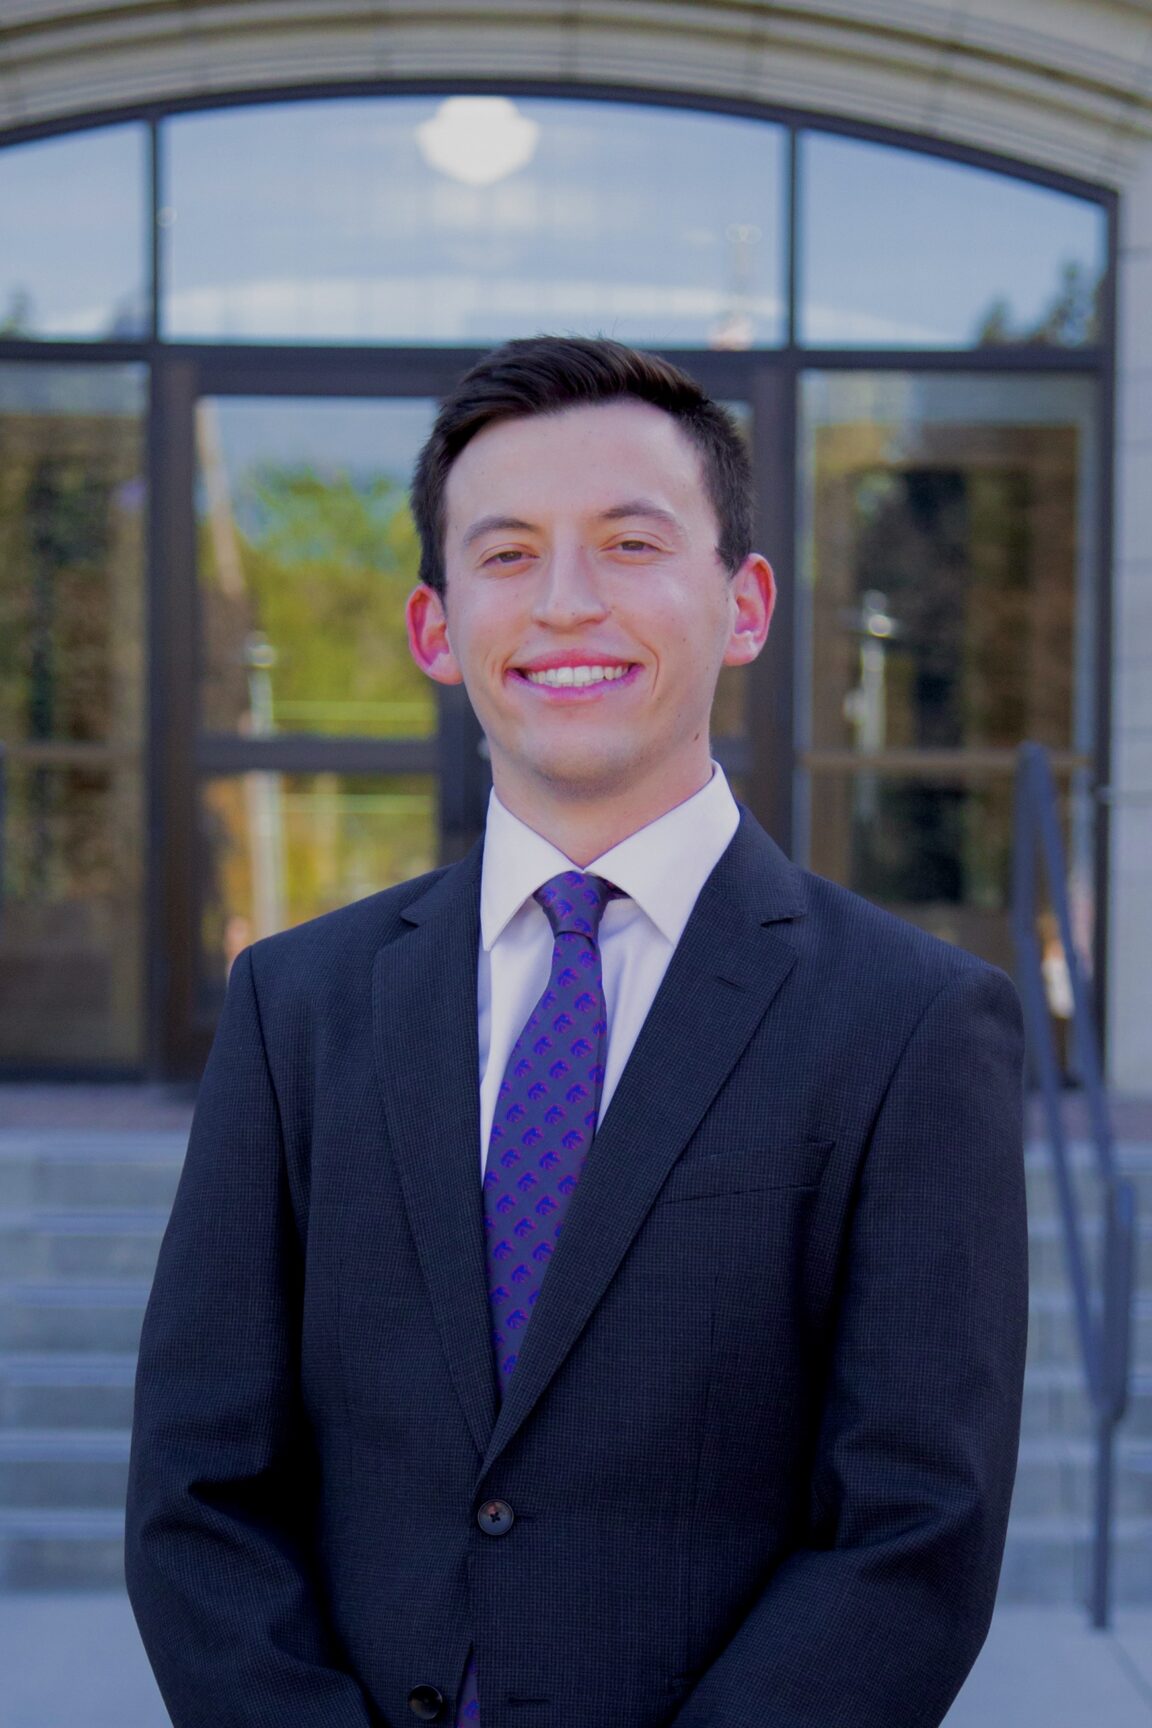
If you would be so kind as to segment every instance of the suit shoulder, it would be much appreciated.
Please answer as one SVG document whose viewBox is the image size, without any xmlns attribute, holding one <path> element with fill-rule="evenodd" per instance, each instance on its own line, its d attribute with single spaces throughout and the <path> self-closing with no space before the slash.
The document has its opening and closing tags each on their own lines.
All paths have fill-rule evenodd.
<svg viewBox="0 0 1152 1728">
<path fill-rule="evenodd" d="M 422 895 L 453 866 L 445 865 L 339 907 L 254 942 L 250 948 L 253 970 L 261 984 L 282 982 L 302 975 L 314 979 L 318 973 L 334 969 L 343 970 L 362 961 L 370 965 L 377 948 L 394 933 L 404 909 Z"/>
<path fill-rule="evenodd" d="M 799 870 L 808 910 L 803 937 L 820 951 L 818 957 L 843 984 L 863 991 L 868 996 L 901 990 L 923 1006 L 940 990 L 962 978 L 1003 981 L 1014 993 L 1014 985 L 1006 972 L 958 945 L 928 931 L 859 894 L 816 873 Z"/>
</svg>

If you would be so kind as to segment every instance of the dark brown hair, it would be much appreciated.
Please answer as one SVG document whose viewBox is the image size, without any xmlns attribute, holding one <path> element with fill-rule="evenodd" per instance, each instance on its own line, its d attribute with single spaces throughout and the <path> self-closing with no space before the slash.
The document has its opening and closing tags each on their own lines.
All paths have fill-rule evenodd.
<svg viewBox="0 0 1152 1728">
<path fill-rule="evenodd" d="M 663 359 L 605 338 L 540 336 L 509 341 L 480 359 L 443 401 L 431 433 L 418 457 L 412 491 L 412 509 L 421 544 L 419 579 L 443 597 L 445 590 L 444 540 L 445 488 L 452 464 L 472 438 L 495 421 L 561 412 L 565 409 L 632 397 L 660 408 L 678 422 L 701 456 L 705 486 L 718 522 L 717 554 L 730 574 L 738 568 L 752 548 L 751 469 L 747 451 L 733 418 L 684 372 Z"/>
</svg>

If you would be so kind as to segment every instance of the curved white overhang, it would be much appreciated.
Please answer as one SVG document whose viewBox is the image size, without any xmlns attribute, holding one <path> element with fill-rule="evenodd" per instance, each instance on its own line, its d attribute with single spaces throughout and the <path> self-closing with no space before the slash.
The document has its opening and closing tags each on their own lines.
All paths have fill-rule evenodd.
<svg viewBox="0 0 1152 1728">
<path fill-rule="evenodd" d="M 534 81 L 727 97 L 877 123 L 1022 159 L 1108 185 L 1123 187 L 1152 136 L 1152 3 L 1148 0 L 828 0 L 786 5 L 754 0 L 506 0 L 499 5 L 453 0 L 403 4 L 388 0 L 4 0 L 0 10 L 0 131 L 158 101 L 321 85 L 432 81 Z"/>
</svg>

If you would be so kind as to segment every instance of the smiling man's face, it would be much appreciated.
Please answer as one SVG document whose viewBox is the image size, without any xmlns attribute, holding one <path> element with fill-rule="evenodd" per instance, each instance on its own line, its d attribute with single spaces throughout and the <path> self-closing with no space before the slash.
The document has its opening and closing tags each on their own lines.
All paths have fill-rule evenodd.
<svg viewBox="0 0 1152 1728">
<path fill-rule="evenodd" d="M 488 740 L 497 793 L 515 808 L 543 800 L 608 800 L 627 790 L 670 807 L 708 780 L 710 710 L 720 666 L 754 659 L 766 635 L 773 599 L 772 571 L 757 554 L 730 576 L 717 555 L 718 526 L 695 447 L 669 414 L 638 400 L 626 399 L 490 424 L 465 447 L 449 473 L 445 502 L 446 608 L 431 590 L 420 586 L 409 599 L 409 635 L 416 661 L 441 683 L 463 682 Z"/>
</svg>

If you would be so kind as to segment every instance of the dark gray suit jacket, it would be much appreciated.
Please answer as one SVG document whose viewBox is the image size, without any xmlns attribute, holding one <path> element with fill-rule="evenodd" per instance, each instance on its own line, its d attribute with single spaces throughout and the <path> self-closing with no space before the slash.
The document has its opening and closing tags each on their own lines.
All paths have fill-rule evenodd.
<svg viewBox="0 0 1152 1728">
<path fill-rule="evenodd" d="M 1021 1127 L 1022 1031 L 1017 996 L 1005 975 L 790 863 L 745 809 L 737 833 L 703 889 L 597 1135 L 502 1406 L 498 1408 L 489 1333 L 479 1171 L 476 998 L 480 847 L 461 862 L 254 945 L 236 962 L 142 1332 L 125 1553 L 132 1604 L 176 1728 L 399 1728 L 438 1691 L 449 1723 L 469 1644 L 477 1647 L 484 1728 L 935 1728 L 985 1640 L 998 1578 L 1017 1452 L 1026 1331 L 1027 1251 Z M 479 1504 L 503 1498 L 516 1520 L 498 1540 L 477 1525 Z"/>
</svg>

